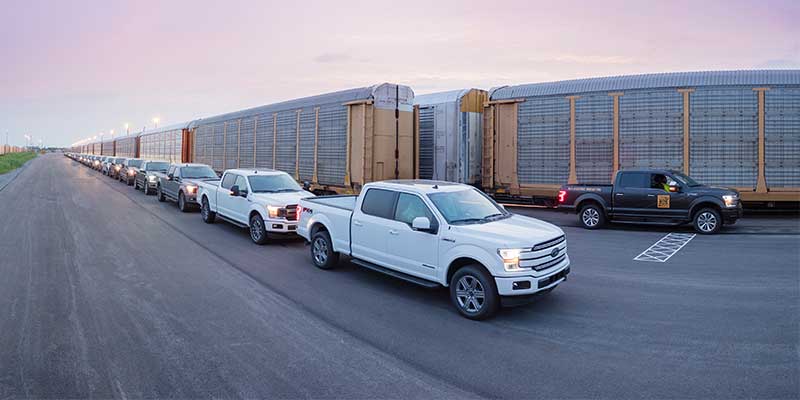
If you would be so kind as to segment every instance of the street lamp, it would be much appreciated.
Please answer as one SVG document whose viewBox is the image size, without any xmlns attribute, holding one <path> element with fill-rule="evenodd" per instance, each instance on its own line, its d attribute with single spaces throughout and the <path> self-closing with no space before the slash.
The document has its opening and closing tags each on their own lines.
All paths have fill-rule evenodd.
<svg viewBox="0 0 800 400">
<path fill-rule="evenodd" d="M 157 129 L 158 125 L 158 124 L 160 120 L 158 117 L 153 118 L 152 120 L 154 124 L 154 128 Z"/>
<path fill-rule="evenodd" d="M 124 124 L 126 132 L 126 136 L 129 135 L 129 123 L 126 123 Z"/>
</svg>

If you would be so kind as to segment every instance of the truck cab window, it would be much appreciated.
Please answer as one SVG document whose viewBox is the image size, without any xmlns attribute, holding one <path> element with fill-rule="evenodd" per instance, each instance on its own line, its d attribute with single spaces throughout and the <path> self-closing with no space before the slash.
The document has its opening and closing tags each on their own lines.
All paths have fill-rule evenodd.
<svg viewBox="0 0 800 400">
<path fill-rule="evenodd" d="M 662 174 L 651 174 L 650 183 L 650 188 L 655 189 L 663 190 L 669 193 L 669 180 L 666 175 Z"/>
<path fill-rule="evenodd" d="M 220 186 L 226 189 L 230 189 L 233 186 L 236 179 L 236 175 L 232 174 L 226 174 L 223 179 Z"/>
<path fill-rule="evenodd" d="M 362 203 L 361 210 L 364 214 L 375 216 L 388 219 L 393 219 L 395 204 L 398 193 L 393 191 L 381 189 L 369 189 L 365 195 Z"/>
<path fill-rule="evenodd" d="M 619 187 L 624 188 L 651 188 L 650 178 L 650 174 L 646 173 L 630 172 L 623 172 L 620 177 Z"/>
<path fill-rule="evenodd" d="M 430 220 L 432 229 L 437 225 L 437 221 L 425 203 L 417 196 L 400 192 L 397 202 L 397 204 L 394 215 L 394 219 L 400 222 L 406 223 L 410 226 L 415 218 L 420 217 L 426 217 Z"/>
<path fill-rule="evenodd" d="M 234 185 L 239 187 L 240 192 L 248 192 L 248 187 L 246 179 L 242 176 L 237 176 Z"/>
</svg>

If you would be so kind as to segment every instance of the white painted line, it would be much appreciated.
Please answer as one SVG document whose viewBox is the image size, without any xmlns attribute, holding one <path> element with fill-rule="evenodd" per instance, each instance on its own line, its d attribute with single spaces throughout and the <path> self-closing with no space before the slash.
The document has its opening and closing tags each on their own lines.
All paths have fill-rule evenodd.
<svg viewBox="0 0 800 400">
<path fill-rule="evenodd" d="M 680 250 L 694 238 L 697 234 L 692 234 L 670 233 L 662 238 L 632 260 L 636 261 L 665 262 Z"/>
</svg>

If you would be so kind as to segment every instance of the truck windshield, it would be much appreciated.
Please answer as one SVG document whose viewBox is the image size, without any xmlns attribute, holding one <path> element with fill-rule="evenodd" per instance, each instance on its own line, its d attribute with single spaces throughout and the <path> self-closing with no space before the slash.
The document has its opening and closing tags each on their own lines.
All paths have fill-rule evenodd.
<svg viewBox="0 0 800 400">
<path fill-rule="evenodd" d="M 489 198 L 475 189 L 468 189 L 463 191 L 435 193 L 427 195 L 449 224 L 460 224 L 483 223 L 492 221 L 510 216 L 510 214 L 505 211 Z"/>
<path fill-rule="evenodd" d="M 253 175 L 248 177 L 251 189 L 255 193 L 290 192 L 301 191 L 301 188 L 290 176 L 282 174 L 276 175 Z"/>
<path fill-rule="evenodd" d="M 169 167 L 169 163 L 165 162 L 148 162 L 146 165 L 147 170 L 150 171 L 166 171 Z"/>
<path fill-rule="evenodd" d="M 677 181 L 683 185 L 691 187 L 703 186 L 699 183 L 690 177 L 684 174 L 680 173 L 673 173 L 672 175 Z"/>
<path fill-rule="evenodd" d="M 142 161 L 143 160 L 131 160 L 128 162 L 128 166 L 131 167 L 137 168 L 141 167 Z"/>
<path fill-rule="evenodd" d="M 189 167 L 185 167 L 181 168 L 181 174 L 183 178 L 194 179 L 219 178 L 216 174 L 210 167 L 206 166 L 193 166 Z"/>
</svg>

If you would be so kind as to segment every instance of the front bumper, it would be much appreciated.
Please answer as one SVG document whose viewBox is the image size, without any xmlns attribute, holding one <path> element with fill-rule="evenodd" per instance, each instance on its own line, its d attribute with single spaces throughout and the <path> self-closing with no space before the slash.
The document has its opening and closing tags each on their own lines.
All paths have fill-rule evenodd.
<svg viewBox="0 0 800 400">
<path fill-rule="evenodd" d="M 558 265 L 550 269 L 545 275 L 537 276 L 530 274 L 511 277 L 494 277 L 496 284 L 499 296 L 519 296 L 530 295 L 553 288 L 565 280 L 570 271 L 570 259 L 568 257 Z"/>
<path fill-rule="evenodd" d="M 721 215 L 723 220 L 723 224 L 734 224 L 737 220 L 741 218 L 743 214 L 743 209 L 740 201 L 737 207 L 728 208 L 721 209 Z"/>
<path fill-rule="evenodd" d="M 263 221 L 268 232 L 272 233 L 293 234 L 297 232 L 298 222 L 300 221 L 291 221 L 283 219 L 268 219 Z"/>
</svg>

